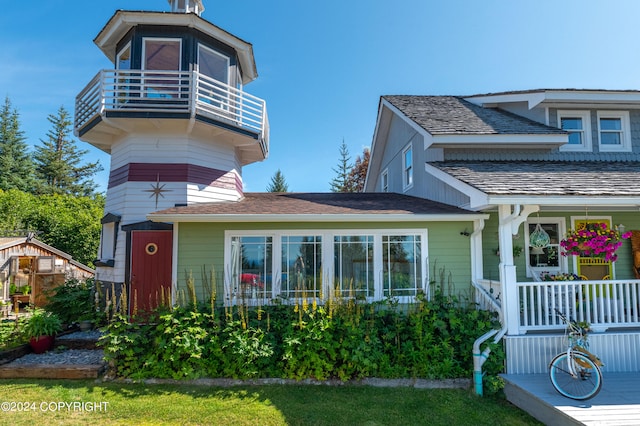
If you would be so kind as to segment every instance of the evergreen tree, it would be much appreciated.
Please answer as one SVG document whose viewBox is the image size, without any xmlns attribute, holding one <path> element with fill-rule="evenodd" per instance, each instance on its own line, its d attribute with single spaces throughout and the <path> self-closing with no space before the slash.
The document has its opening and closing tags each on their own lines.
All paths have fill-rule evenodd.
<svg viewBox="0 0 640 426">
<path fill-rule="evenodd" d="M 25 140 L 24 133 L 20 128 L 19 115 L 16 109 L 12 108 L 10 100 L 7 96 L 4 105 L 0 110 L 0 189 L 5 190 L 16 189 L 22 191 L 29 192 L 33 190 L 34 180 L 34 165 Z"/>
<path fill-rule="evenodd" d="M 354 192 L 352 187 L 350 185 L 349 178 L 349 174 L 353 166 L 350 162 L 349 152 L 346 144 L 343 139 L 340 149 L 340 159 L 337 168 L 331 169 L 336 173 L 336 177 L 330 182 L 330 188 L 332 192 Z"/>
<path fill-rule="evenodd" d="M 369 149 L 365 146 L 362 156 L 357 157 L 354 165 L 349 173 L 348 180 L 348 187 L 352 189 L 353 192 L 363 192 L 367 173 L 370 155 Z"/>
<path fill-rule="evenodd" d="M 288 186 L 283 175 L 279 168 L 272 178 L 270 183 L 267 188 L 267 192 L 289 192 Z"/>
<path fill-rule="evenodd" d="M 47 118 L 52 125 L 51 129 L 47 134 L 48 140 L 41 140 L 43 146 L 36 146 L 34 157 L 38 182 L 37 192 L 41 194 L 66 194 L 80 196 L 92 196 L 97 185 L 93 180 L 93 176 L 103 169 L 99 162 L 83 163 L 83 156 L 87 154 L 88 150 L 79 150 L 74 141 L 69 137 L 72 123 L 70 115 L 64 107 L 60 107 L 56 115 L 50 114 Z"/>
</svg>

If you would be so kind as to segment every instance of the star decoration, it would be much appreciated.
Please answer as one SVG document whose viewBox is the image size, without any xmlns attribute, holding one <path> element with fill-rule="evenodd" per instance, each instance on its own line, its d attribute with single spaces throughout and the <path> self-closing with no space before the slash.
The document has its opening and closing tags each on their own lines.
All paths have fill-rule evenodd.
<svg viewBox="0 0 640 426">
<path fill-rule="evenodd" d="M 164 192 L 171 192 L 172 190 L 165 189 L 163 188 L 167 185 L 165 184 L 160 185 L 159 178 L 159 173 L 157 176 L 157 180 L 155 184 L 152 184 L 152 189 L 144 190 L 142 191 L 146 192 L 150 192 L 151 193 L 150 198 L 155 196 L 155 208 L 157 209 L 158 205 L 158 201 L 159 197 L 165 198 L 164 197 Z"/>
</svg>

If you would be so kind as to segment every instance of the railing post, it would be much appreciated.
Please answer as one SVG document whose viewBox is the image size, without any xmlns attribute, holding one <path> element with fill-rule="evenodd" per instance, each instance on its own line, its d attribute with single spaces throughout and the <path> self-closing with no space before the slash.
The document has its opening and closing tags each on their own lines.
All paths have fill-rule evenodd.
<svg viewBox="0 0 640 426">
<path fill-rule="evenodd" d="M 194 118 L 196 114 L 197 100 L 198 95 L 199 79 L 199 73 L 196 71 L 191 71 L 189 75 L 190 81 L 189 106 L 191 118 Z"/>
<path fill-rule="evenodd" d="M 104 70 L 99 71 L 99 80 L 100 104 L 99 115 L 103 115 L 106 108 L 105 84 Z"/>
</svg>

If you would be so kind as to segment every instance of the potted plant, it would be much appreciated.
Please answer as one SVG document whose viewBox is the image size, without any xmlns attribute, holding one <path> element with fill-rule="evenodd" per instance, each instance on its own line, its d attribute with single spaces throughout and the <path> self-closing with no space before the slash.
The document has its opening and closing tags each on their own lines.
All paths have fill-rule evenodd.
<svg viewBox="0 0 640 426">
<path fill-rule="evenodd" d="M 618 229 L 609 228 L 606 223 L 587 223 L 583 228 L 569 231 L 566 238 L 559 243 L 566 250 L 562 254 L 566 256 L 570 255 L 584 257 L 592 257 L 603 258 L 609 261 L 613 262 L 617 260 L 616 250 L 622 245 L 622 239 L 627 239 L 631 237 L 631 232 L 624 233 L 620 233 Z"/>
<path fill-rule="evenodd" d="M 22 330 L 28 339 L 29 337 L 29 343 L 34 353 L 39 354 L 45 352 L 53 347 L 55 336 L 61 329 L 61 322 L 58 316 L 41 308 L 35 308 L 29 312 L 31 315 L 27 318 Z"/>
</svg>

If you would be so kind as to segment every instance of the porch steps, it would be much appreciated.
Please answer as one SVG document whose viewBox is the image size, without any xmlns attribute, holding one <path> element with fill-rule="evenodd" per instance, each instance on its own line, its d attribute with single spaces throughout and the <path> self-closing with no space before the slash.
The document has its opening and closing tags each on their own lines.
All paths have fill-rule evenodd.
<svg viewBox="0 0 640 426">
<path fill-rule="evenodd" d="M 608 424 L 617 426 L 630 425 L 636 426 L 640 424 L 640 393 L 637 389 L 640 381 L 640 373 L 604 373 L 603 386 L 599 394 L 593 398 L 585 401 L 578 401 L 566 398 L 557 393 L 551 384 L 547 374 L 507 374 L 502 376 L 505 382 L 505 395 L 507 400 L 547 425 L 586 425 L 591 426 Z"/>
<path fill-rule="evenodd" d="M 583 425 L 583 423 L 564 413 L 551 403 L 539 398 L 535 393 L 537 389 L 539 393 L 539 387 L 524 386 L 521 379 L 529 380 L 529 375 L 521 375 L 517 376 L 511 375 L 502 375 L 505 383 L 504 388 L 505 397 L 508 401 L 529 414 L 546 425 L 569 426 Z M 550 381 L 547 386 L 551 386 Z"/>
</svg>

